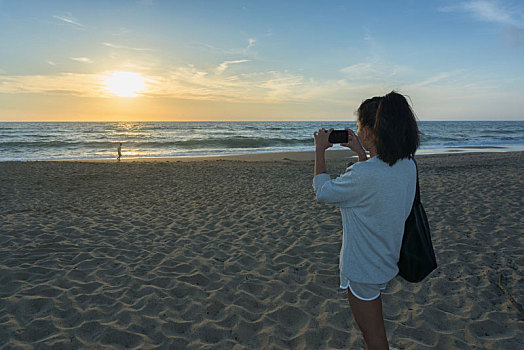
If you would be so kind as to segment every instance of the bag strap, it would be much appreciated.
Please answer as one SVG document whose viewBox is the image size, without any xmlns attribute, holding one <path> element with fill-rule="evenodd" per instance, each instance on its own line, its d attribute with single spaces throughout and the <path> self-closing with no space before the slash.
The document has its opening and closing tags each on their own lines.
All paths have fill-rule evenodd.
<svg viewBox="0 0 524 350">
<path fill-rule="evenodd" d="M 418 168 L 417 164 L 415 160 L 415 158 L 412 158 L 413 162 L 414 161 L 416 168 L 417 175 L 416 184 L 416 191 L 414 200 L 414 204 L 416 203 L 420 203 L 420 192 L 419 183 Z"/>
</svg>

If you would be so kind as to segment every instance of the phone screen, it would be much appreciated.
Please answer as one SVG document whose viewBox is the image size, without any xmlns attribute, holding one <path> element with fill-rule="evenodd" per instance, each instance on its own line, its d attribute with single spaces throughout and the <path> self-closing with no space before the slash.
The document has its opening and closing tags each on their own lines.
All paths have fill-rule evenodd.
<svg viewBox="0 0 524 350">
<path fill-rule="evenodd" d="M 347 143 L 348 141 L 348 131 L 346 130 L 334 130 L 330 133 L 329 138 L 329 142 L 333 144 L 338 143 Z"/>
</svg>

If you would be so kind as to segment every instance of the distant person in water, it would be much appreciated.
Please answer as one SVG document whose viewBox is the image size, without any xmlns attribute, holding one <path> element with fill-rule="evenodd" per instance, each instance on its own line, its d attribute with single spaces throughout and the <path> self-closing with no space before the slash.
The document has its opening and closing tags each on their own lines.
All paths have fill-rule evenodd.
<svg viewBox="0 0 524 350">
<path fill-rule="evenodd" d="M 117 148 L 118 155 L 117 160 L 120 161 L 122 155 L 121 150 L 122 152 L 122 143 L 120 143 L 118 149 Z"/>
</svg>

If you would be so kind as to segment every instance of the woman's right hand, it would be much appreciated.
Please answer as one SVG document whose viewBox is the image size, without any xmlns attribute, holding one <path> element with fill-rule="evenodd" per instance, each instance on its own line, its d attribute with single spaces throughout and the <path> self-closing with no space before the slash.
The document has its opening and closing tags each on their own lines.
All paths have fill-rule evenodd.
<svg viewBox="0 0 524 350">
<path fill-rule="evenodd" d="M 324 151 L 328 148 L 332 147 L 334 145 L 329 142 L 329 137 L 330 133 L 334 130 L 332 128 L 327 131 L 323 128 L 322 128 L 315 132 L 314 131 L 315 150 L 318 151 Z"/>
<path fill-rule="evenodd" d="M 347 147 L 349 148 L 353 151 L 359 156 L 359 161 L 362 157 L 363 158 L 367 159 L 365 151 L 357 135 L 351 129 L 347 128 L 346 129 L 344 129 L 348 131 L 348 142 L 346 143 L 342 143 L 341 146 Z"/>
</svg>

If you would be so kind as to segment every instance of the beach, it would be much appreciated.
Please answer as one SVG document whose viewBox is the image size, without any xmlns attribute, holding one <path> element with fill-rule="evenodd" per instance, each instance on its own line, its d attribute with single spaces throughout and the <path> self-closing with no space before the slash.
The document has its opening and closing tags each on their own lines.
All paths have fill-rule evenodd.
<svg viewBox="0 0 524 350">
<path fill-rule="evenodd" d="M 312 187 L 313 157 L 312 152 L 220 157 L 77 161 L 0 162 L 0 348 L 183 349 L 363 349 L 364 343 L 349 308 L 345 292 L 339 289 L 338 255 L 341 247 L 342 224 L 338 208 L 316 202 Z M 382 295 L 386 329 L 391 347 L 402 349 L 518 349 L 524 341 L 524 197 L 522 176 L 524 152 L 451 153 L 417 156 L 422 200 L 429 218 L 439 268 L 421 283 L 411 284 L 396 276 Z M 350 152 L 328 152 L 328 171 L 333 177 L 341 173 L 354 158 Z"/>
</svg>

